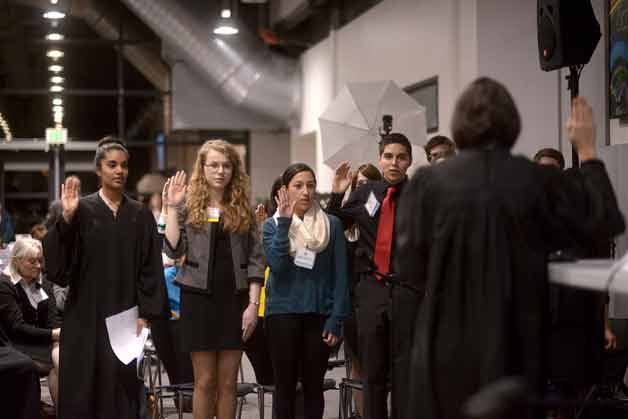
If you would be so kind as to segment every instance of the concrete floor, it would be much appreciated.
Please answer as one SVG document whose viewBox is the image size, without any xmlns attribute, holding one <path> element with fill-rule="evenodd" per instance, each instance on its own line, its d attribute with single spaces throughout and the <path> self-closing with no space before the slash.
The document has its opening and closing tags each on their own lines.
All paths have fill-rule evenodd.
<svg viewBox="0 0 628 419">
<path fill-rule="evenodd" d="M 324 419 L 335 419 L 339 417 L 339 394 L 338 390 L 330 390 L 325 393 L 325 406 Z M 257 419 L 259 415 L 257 394 L 251 394 L 245 398 L 242 414 L 242 419 Z M 243 355 L 243 362 L 244 382 L 255 382 L 255 378 L 252 367 L 246 355 Z M 164 399 L 164 417 L 174 419 L 179 418 L 172 399 Z M 327 372 L 326 378 L 333 378 L 338 383 L 346 376 L 344 367 L 339 367 Z M 265 419 L 272 419 L 272 400 L 270 395 L 266 395 L 264 406 L 264 413 Z M 50 405 L 51 401 L 47 385 L 44 380 L 42 383 L 42 400 Z M 164 372 L 162 375 L 162 384 L 168 384 L 168 379 Z M 183 418 L 188 419 L 192 419 L 192 413 L 184 413 Z M 341 348 L 340 355 L 345 352 Z"/>
</svg>

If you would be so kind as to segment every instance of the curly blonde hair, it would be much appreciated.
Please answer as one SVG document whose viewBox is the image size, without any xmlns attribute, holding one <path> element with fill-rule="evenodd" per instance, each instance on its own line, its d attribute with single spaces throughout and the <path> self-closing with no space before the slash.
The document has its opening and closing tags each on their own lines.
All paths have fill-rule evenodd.
<svg viewBox="0 0 628 419">
<path fill-rule="evenodd" d="M 204 168 L 208 151 L 213 150 L 226 156 L 231 163 L 233 168 L 232 177 L 224 192 L 222 213 L 224 230 L 230 232 L 244 233 L 250 230 L 253 223 L 253 214 L 249 203 L 250 199 L 250 179 L 245 171 L 243 163 L 237 151 L 233 145 L 223 140 L 216 139 L 205 142 L 198 152 L 188 189 L 186 206 L 187 210 L 187 223 L 200 228 L 207 223 L 207 208 L 210 202 L 209 185 L 205 177 Z"/>
</svg>

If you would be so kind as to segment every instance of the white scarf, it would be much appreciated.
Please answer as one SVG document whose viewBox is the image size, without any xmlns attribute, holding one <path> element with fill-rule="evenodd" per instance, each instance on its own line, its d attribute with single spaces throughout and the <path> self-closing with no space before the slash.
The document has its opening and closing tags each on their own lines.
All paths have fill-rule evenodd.
<svg viewBox="0 0 628 419">
<path fill-rule="evenodd" d="M 328 216 L 321 208 L 319 204 L 315 201 L 310 209 L 304 214 L 303 221 L 295 214 L 293 214 L 291 223 L 288 234 L 290 241 L 290 255 L 294 257 L 298 249 L 306 248 L 316 253 L 322 252 L 327 246 L 329 242 L 330 230 L 330 225 Z M 279 216 L 277 211 L 273 217 L 276 223 Z"/>
</svg>

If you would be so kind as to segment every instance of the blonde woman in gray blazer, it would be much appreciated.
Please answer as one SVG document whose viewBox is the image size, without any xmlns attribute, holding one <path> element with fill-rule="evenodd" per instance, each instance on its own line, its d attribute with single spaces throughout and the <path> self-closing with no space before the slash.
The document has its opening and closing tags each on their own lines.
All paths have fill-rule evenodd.
<svg viewBox="0 0 628 419">
<path fill-rule="evenodd" d="M 237 373 L 245 343 L 256 328 L 260 289 L 264 276 L 264 262 L 253 213 L 250 207 L 250 183 L 239 155 L 232 145 L 222 140 L 212 140 L 205 143 L 198 152 L 189 185 L 186 185 L 186 173 L 180 172 L 170 179 L 167 194 L 168 212 L 165 233 L 164 252 L 173 259 L 184 257 L 184 263 L 176 279 L 181 288 L 181 309 L 182 347 L 191 354 L 194 376 L 193 415 L 195 419 L 234 419 L 235 411 Z"/>
</svg>

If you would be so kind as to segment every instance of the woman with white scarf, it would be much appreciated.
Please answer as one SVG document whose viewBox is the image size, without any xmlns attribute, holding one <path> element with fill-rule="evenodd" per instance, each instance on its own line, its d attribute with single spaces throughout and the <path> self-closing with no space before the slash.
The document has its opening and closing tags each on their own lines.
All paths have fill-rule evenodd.
<svg viewBox="0 0 628 419">
<path fill-rule="evenodd" d="M 288 167 L 282 175 L 283 186 L 277 197 L 277 211 L 273 217 L 266 220 L 263 226 L 263 244 L 270 272 L 266 288 L 266 325 L 276 389 L 275 408 L 278 419 L 293 419 L 295 415 L 295 396 L 297 380 L 301 380 L 304 396 L 304 411 L 306 419 L 321 419 L 324 411 L 323 382 L 331 347 L 337 343 L 342 323 L 348 312 L 349 304 L 347 270 L 347 253 L 342 224 L 338 218 L 326 214 L 315 200 L 316 179 L 313 170 L 305 164 L 297 163 Z"/>
</svg>

